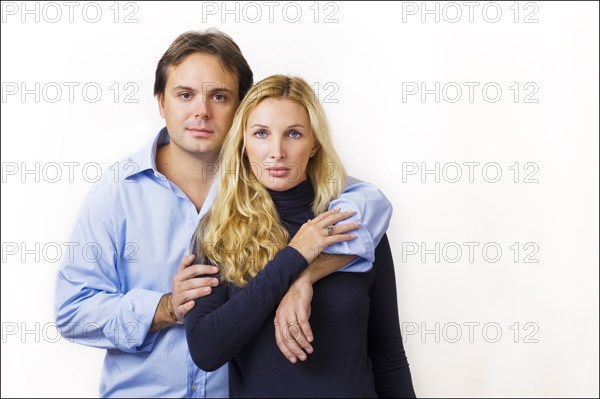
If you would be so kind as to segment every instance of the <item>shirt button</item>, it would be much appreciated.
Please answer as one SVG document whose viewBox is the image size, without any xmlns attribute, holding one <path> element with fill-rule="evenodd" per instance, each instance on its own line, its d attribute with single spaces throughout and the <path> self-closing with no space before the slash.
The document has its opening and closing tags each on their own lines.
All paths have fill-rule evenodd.
<svg viewBox="0 0 600 399">
<path fill-rule="evenodd" d="M 192 391 L 195 391 L 197 389 L 197 385 L 195 384 L 194 383 L 191 387 Z"/>
</svg>

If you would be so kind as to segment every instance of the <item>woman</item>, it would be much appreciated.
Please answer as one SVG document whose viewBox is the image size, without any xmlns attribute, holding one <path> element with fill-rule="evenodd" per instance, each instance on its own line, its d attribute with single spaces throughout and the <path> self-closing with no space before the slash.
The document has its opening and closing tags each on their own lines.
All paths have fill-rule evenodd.
<svg viewBox="0 0 600 399">
<path fill-rule="evenodd" d="M 400 335 L 393 264 L 388 242 L 385 235 L 377 247 L 373 269 L 366 273 L 335 273 L 314 284 L 311 324 L 315 337 L 314 352 L 304 363 L 290 363 L 277 349 L 273 327 L 274 310 L 289 286 L 327 245 L 352 239 L 350 232 L 357 224 L 335 224 L 351 215 L 331 211 L 322 213 L 345 186 L 345 174 L 330 138 L 323 110 L 307 83 L 301 79 L 275 75 L 261 81 L 250 90 L 239 107 L 224 145 L 221 160 L 225 171 L 217 199 L 197 229 L 198 257 L 219 266 L 221 284 L 208 296 L 199 299 L 185 318 L 188 343 L 193 360 L 200 368 L 210 371 L 230 362 L 230 397 L 414 396 L 410 374 Z M 297 328 L 295 320 L 283 328 Z M 339 174 L 331 178 L 332 164 Z"/>
</svg>

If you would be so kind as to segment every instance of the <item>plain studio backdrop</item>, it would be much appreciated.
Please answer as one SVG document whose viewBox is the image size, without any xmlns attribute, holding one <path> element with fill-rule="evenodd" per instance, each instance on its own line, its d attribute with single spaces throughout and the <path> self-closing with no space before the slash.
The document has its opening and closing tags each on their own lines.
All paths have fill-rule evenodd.
<svg viewBox="0 0 600 399">
<path fill-rule="evenodd" d="M 2 251 L 2 396 L 97 396 L 103 351 L 71 343 L 57 334 L 53 313 L 54 278 L 59 264 L 71 251 L 86 250 L 85 243 L 69 243 L 69 236 L 83 199 L 101 173 L 115 173 L 114 163 L 141 149 L 163 125 L 152 92 L 156 63 L 172 41 L 184 31 L 216 27 L 234 37 L 255 72 L 255 81 L 276 73 L 302 76 L 311 84 L 327 112 L 336 146 L 350 175 L 377 185 L 393 203 L 394 213 L 388 233 L 395 261 L 401 326 L 417 396 L 598 396 L 598 74 L 598 3 L 490 2 L 399 2 L 395 3 L 293 2 L 107 2 L 2 2 L 1 68 L 2 80 L 2 199 L 1 203 Z"/>
</svg>

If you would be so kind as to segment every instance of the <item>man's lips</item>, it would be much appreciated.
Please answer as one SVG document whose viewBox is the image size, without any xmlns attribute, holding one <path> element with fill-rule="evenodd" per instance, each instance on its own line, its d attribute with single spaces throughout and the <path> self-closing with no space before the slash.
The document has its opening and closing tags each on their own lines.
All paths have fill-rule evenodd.
<svg viewBox="0 0 600 399">
<path fill-rule="evenodd" d="M 192 136 L 197 137 L 207 137 L 213 134 L 214 132 L 213 130 L 205 128 L 188 128 L 186 129 Z"/>
</svg>

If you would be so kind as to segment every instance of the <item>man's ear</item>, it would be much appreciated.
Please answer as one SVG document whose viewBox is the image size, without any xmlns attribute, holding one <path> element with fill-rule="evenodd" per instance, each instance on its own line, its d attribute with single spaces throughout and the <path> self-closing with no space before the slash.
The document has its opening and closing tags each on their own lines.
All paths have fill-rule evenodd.
<svg viewBox="0 0 600 399">
<path fill-rule="evenodd" d="M 156 95 L 159 111 L 161 117 L 165 118 L 164 105 L 164 94 L 157 94 L 157 97 Z"/>
</svg>

